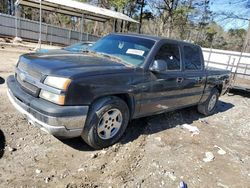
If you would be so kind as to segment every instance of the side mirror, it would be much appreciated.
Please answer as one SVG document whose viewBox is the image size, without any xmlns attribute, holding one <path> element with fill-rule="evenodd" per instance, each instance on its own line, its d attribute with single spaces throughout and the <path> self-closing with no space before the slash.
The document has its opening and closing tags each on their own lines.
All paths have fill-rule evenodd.
<svg viewBox="0 0 250 188">
<path fill-rule="evenodd" d="M 167 70 L 167 63 L 166 61 L 162 59 L 157 59 L 159 60 L 154 60 L 153 64 L 151 65 L 149 69 L 151 70 L 149 71 L 156 72 L 162 72 Z"/>
</svg>

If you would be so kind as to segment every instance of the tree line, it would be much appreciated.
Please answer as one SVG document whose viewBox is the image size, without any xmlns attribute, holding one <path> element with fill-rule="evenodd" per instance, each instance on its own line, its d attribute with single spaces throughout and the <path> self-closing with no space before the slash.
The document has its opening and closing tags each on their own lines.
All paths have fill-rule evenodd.
<svg viewBox="0 0 250 188">
<path fill-rule="evenodd" d="M 83 20 L 83 31 L 93 34 L 101 36 L 106 34 L 112 32 L 115 27 L 115 32 L 139 32 L 145 34 L 149 34 L 187 41 L 193 42 L 204 47 L 211 47 L 219 49 L 238 51 L 244 50 L 246 51 L 250 50 L 249 48 L 243 48 L 246 46 L 250 32 L 243 28 L 234 28 L 225 30 L 221 25 L 216 22 L 216 17 L 220 16 L 224 16 L 225 21 L 232 21 L 232 19 L 236 21 L 241 19 L 250 20 L 247 14 L 242 17 L 227 11 L 221 12 L 213 12 L 211 9 L 211 5 L 217 0 L 77 0 L 79 1 L 92 4 L 101 7 L 121 12 L 131 17 L 140 22 L 139 25 L 118 20 L 114 21 L 109 21 L 104 24 L 89 20 Z M 43 11 L 42 18 L 43 22 L 68 28 L 80 31 L 81 19 L 51 12 Z M 0 12 L 14 15 L 14 0 L 0 0 Z M 21 16 L 28 19 L 39 20 L 38 10 L 27 7 L 21 7 Z M 250 4 L 248 0 L 228 0 L 228 4 L 235 6 L 239 3 L 243 4 L 246 12 L 249 12 Z"/>
</svg>

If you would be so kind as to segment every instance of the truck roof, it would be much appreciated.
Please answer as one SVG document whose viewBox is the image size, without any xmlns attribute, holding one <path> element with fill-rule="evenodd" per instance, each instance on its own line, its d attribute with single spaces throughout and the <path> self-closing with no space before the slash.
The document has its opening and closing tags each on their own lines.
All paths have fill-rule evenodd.
<svg viewBox="0 0 250 188">
<path fill-rule="evenodd" d="M 184 41 L 174 39 L 170 39 L 165 37 L 161 37 L 152 35 L 141 34 L 135 33 L 112 33 L 112 35 L 130 36 L 132 36 L 146 39 L 155 40 L 153 41 L 168 40 L 169 42 L 173 41 L 171 42 L 176 42 L 188 45 L 198 46 L 200 47 L 199 45 L 192 43 Z"/>
</svg>

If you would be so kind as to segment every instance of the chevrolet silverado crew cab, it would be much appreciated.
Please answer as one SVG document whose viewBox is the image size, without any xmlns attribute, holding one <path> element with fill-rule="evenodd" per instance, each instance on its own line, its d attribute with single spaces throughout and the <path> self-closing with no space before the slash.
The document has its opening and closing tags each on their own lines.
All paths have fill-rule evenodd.
<svg viewBox="0 0 250 188">
<path fill-rule="evenodd" d="M 94 148 L 98 149 L 110 146 L 119 140 L 123 134 L 129 121 L 136 118 L 162 113 L 190 106 L 197 105 L 199 112 L 206 115 L 211 115 L 215 110 L 219 96 L 225 93 L 229 80 L 229 72 L 222 70 L 205 69 L 203 55 L 200 47 L 190 43 L 150 36 L 131 34 L 110 34 L 97 41 L 89 50 L 78 53 L 67 52 L 63 53 L 30 53 L 20 56 L 15 70 L 15 74 L 8 77 L 7 82 L 9 99 L 19 112 L 25 115 L 30 123 L 57 137 L 76 137 L 81 136 L 85 142 Z"/>
</svg>

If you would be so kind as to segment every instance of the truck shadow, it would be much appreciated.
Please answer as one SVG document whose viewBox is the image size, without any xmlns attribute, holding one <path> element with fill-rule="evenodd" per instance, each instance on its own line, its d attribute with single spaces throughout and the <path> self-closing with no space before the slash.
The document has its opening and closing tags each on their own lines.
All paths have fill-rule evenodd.
<svg viewBox="0 0 250 188">
<path fill-rule="evenodd" d="M 132 141 L 136 140 L 140 135 L 148 135 L 153 134 L 169 129 L 176 127 L 177 125 L 181 125 L 185 123 L 190 124 L 191 124 L 195 121 L 205 117 L 205 116 L 197 112 L 197 107 L 191 107 L 183 109 L 174 111 L 161 114 L 133 120 L 130 122 L 121 140 L 120 141 L 121 144 L 125 144 Z M 65 140 L 61 140 L 63 143 L 77 150 L 82 151 L 93 151 L 95 150 L 82 141 L 83 140 L 79 137 L 80 138 L 74 138 Z M 234 105 L 230 103 L 226 103 L 219 100 L 217 108 L 215 113 L 221 113 L 226 111 L 232 108 Z"/>
<path fill-rule="evenodd" d="M 150 135 L 169 129 L 173 128 L 179 125 L 186 124 L 191 124 L 195 121 L 196 121 L 205 117 L 205 116 L 197 112 L 197 107 L 191 107 L 183 109 L 174 111 L 161 114 L 134 120 L 129 124 L 125 133 L 121 141 L 122 145 L 137 139 L 139 136 L 144 135 Z M 225 112 L 235 106 L 231 103 L 227 103 L 220 101 L 219 100 L 218 105 L 215 114 Z"/>
<path fill-rule="evenodd" d="M 5 83 L 5 82 L 4 78 L 0 77 L 0 85 Z"/>
<path fill-rule="evenodd" d="M 6 143 L 4 134 L 1 129 L 0 130 L 0 159 L 1 159 L 4 153 L 5 143 L 5 141 Z"/>
<path fill-rule="evenodd" d="M 241 90 L 231 89 L 229 94 L 228 92 L 228 94 L 229 96 L 240 95 L 240 96 L 250 98 L 250 92 L 249 91 Z"/>
<path fill-rule="evenodd" d="M 77 137 L 75 138 L 66 139 L 60 140 L 60 141 L 69 146 L 77 150 L 82 151 L 95 151 L 95 149 L 94 149 L 88 145 L 83 141 L 81 137 Z"/>
</svg>

